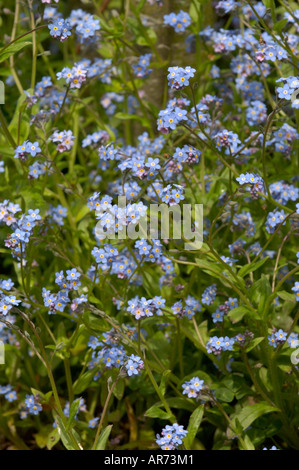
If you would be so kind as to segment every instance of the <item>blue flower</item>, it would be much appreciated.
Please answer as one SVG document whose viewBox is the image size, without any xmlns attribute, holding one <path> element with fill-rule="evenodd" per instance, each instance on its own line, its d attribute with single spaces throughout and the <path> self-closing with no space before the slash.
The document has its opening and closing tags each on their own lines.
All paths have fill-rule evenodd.
<svg viewBox="0 0 299 470">
<path fill-rule="evenodd" d="M 172 425 L 167 425 L 163 428 L 161 432 L 161 436 L 157 433 L 156 439 L 156 443 L 160 446 L 162 450 L 173 450 L 178 448 L 178 445 L 182 444 L 182 439 L 187 436 L 188 431 L 184 429 L 184 427 L 175 423 Z"/>
<path fill-rule="evenodd" d="M 50 35 L 55 38 L 59 37 L 61 42 L 65 41 L 71 34 L 71 26 L 68 20 L 65 20 L 61 18 L 56 18 L 58 19 L 54 19 L 53 23 L 49 24 L 48 27 L 50 31 Z"/>
<path fill-rule="evenodd" d="M 288 345 L 292 348 L 297 348 L 299 345 L 299 337 L 297 333 L 293 332 L 292 331 L 287 339 Z"/>
<path fill-rule="evenodd" d="M 268 341 L 269 345 L 270 345 L 275 348 L 277 347 L 277 345 L 276 336 L 273 334 L 272 334 L 268 336 Z"/>
<path fill-rule="evenodd" d="M 35 157 L 37 153 L 41 152 L 41 150 L 38 142 L 30 143 L 32 142 L 27 142 L 26 147 L 26 152 L 30 153 L 31 156 Z"/>
<path fill-rule="evenodd" d="M 74 280 L 78 280 L 81 276 L 81 275 L 77 270 L 76 268 L 72 268 L 74 269 L 68 270 L 66 271 L 66 275 L 67 273 L 66 279 L 72 281 Z"/>
<path fill-rule="evenodd" d="M 34 395 L 26 395 L 25 402 L 25 407 L 26 411 L 30 414 L 37 415 L 42 411 L 42 408 L 38 401 L 36 399 Z"/>
<path fill-rule="evenodd" d="M 190 398 L 196 398 L 199 396 L 204 384 L 204 381 L 199 379 L 198 377 L 193 377 L 190 381 L 186 381 L 182 386 L 183 387 L 183 391 L 182 393 L 187 395 L 189 399 Z"/>
<path fill-rule="evenodd" d="M 299 301 L 299 282 L 295 282 L 295 284 L 292 288 L 291 290 L 294 291 L 295 295 L 296 301 Z"/>
<path fill-rule="evenodd" d="M 168 72 L 169 72 L 167 76 L 169 86 L 177 90 L 185 87 L 189 85 L 189 79 L 193 77 L 196 70 L 191 67 L 186 67 L 184 68 L 176 66 L 177 67 L 170 67 L 168 68 Z"/>
<path fill-rule="evenodd" d="M 278 87 L 277 89 L 278 97 L 282 99 L 290 100 L 291 98 L 291 92 L 292 94 L 293 90 L 291 90 L 288 84 L 286 84 L 282 87 Z"/>
<path fill-rule="evenodd" d="M 217 287 L 216 289 L 216 284 L 214 284 L 212 285 L 207 287 L 203 293 L 202 296 L 201 300 L 203 304 L 210 305 L 214 302 L 216 295 Z"/>
<path fill-rule="evenodd" d="M 191 23 L 191 18 L 189 14 L 188 13 L 181 10 L 178 14 L 172 13 L 165 15 L 164 16 L 164 24 L 167 25 L 171 26 L 174 28 L 175 32 L 184 32 L 186 29 Z"/>
<path fill-rule="evenodd" d="M 152 69 L 148 68 L 151 60 L 152 54 L 146 54 L 141 56 L 140 57 L 138 63 L 132 66 L 135 74 L 138 78 L 144 78 L 148 76 L 151 73 Z"/>
<path fill-rule="evenodd" d="M 95 418 L 90 419 L 88 425 L 89 428 L 94 429 L 96 427 L 99 420 L 99 418 L 97 417 L 93 417 Z"/>
<path fill-rule="evenodd" d="M 17 400 L 17 396 L 16 391 L 12 390 L 14 391 L 11 391 L 6 394 L 5 393 L 5 398 L 10 402 L 16 401 Z"/>
<path fill-rule="evenodd" d="M 127 371 L 128 376 L 137 375 L 139 374 L 141 369 L 143 369 L 144 365 L 143 362 L 139 356 L 135 356 L 132 354 L 133 355 L 129 356 L 128 360 L 125 365 L 125 367 Z"/>
<path fill-rule="evenodd" d="M 212 318 L 214 323 L 222 322 L 224 315 L 224 311 L 222 311 L 218 309 L 217 308 L 216 313 L 215 311 L 212 315 Z"/>
</svg>

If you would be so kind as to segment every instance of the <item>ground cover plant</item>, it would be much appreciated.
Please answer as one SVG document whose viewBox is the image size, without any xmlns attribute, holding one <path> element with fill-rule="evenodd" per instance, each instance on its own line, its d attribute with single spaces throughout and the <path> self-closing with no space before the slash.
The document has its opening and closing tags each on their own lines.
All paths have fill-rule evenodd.
<svg viewBox="0 0 299 470">
<path fill-rule="evenodd" d="M 298 184 L 299 92 L 299 9 L 296 1 L 120 0 L 87 0 L 67 2 L 60 0 L 0 0 L 0 363 L 0 449 L 53 450 L 293 450 L 299 448 L 298 422 L 299 286 L 298 272 L 299 196 Z"/>
</svg>

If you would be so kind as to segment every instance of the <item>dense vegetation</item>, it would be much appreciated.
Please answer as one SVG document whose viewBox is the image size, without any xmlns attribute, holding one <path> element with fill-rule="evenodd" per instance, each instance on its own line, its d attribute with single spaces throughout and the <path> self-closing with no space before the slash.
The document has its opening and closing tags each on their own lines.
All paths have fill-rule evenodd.
<svg viewBox="0 0 299 470">
<path fill-rule="evenodd" d="M 101 1 L 0 0 L 0 94 L 0 141 L 0 345 L 3 360 L 0 369 L 0 449 L 105 450 L 145 449 L 227 450 L 298 449 L 298 347 L 299 255 L 296 243 L 299 232 L 298 148 L 299 130 L 299 12 L 296 1 L 121 0 Z"/>
</svg>

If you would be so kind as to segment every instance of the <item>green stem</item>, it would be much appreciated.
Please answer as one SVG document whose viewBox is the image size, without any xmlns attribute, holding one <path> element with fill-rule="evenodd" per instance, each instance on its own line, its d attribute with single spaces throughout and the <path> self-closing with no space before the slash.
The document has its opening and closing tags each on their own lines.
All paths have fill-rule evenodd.
<svg viewBox="0 0 299 470">
<path fill-rule="evenodd" d="M 16 150 L 17 145 L 9 130 L 4 116 L 1 109 L 0 110 L 0 123 L 2 127 L 3 132 L 8 142 L 14 150 L 15 148 Z"/>
<path fill-rule="evenodd" d="M 65 373 L 67 385 L 69 401 L 70 405 L 74 400 L 74 396 L 73 389 L 71 372 L 70 363 L 68 358 L 65 358 L 64 361 Z"/>
<path fill-rule="evenodd" d="M 169 415 L 170 420 L 173 424 L 177 421 L 176 420 L 168 404 L 159 387 L 151 371 L 145 358 L 143 360 L 145 368 L 146 371 L 154 387 L 156 392 L 160 399 L 160 400 L 163 404 L 166 411 Z"/>
<path fill-rule="evenodd" d="M 33 8 L 32 4 L 32 0 L 28 0 L 28 4 L 30 13 L 30 19 L 32 31 L 32 61 L 31 82 L 31 88 L 34 89 L 36 80 L 37 60 L 37 47 L 36 34 L 35 21 Z"/>
<path fill-rule="evenodd" d="M 41 29 L 49 27 L 46 25 L 42 25 L 38 27 L 37 26 L 34 30 L 30 30 L 30 31 L 23 34 L 19 36 L 3 47 L 0 51 L 0 55 L 9 47 L 17 41 L 22 38 L 32 33 Z"/>
<path fill-rule="evenodd" d="M 120 375 L 118 375 L 116 379 L 112 385 L 108 393 L 104 406 L 101 416 L 99 424 L 97 430 L 94 442 L 92 447 L 91 450 L 96 450 L 96 448 L 105 417 L 108 410 L 109 403 L 114 389 L 117 383 L 120 378 Z"/>
<path fill-rule="evenodd" d="M 178 355 L 179 359 L 180 375 L 182 379 L 184 376 L 183 354 L 182 341 L 182 339 L 180 325 L 180 319 L 178 318 L 176 318 L 177 334 L 177 339 Z"/>
<path fill-rule="evenodd" d="M 255 387 L 257 392 L 272 406 L 276 406 L 275 403 L 273 403 L 262 389 L 257 381 L 249 363 L 249 361 L 245 351 L 243 351 L 242 355 L 243 361 L 246 367 L 252 381 Z"/>
</svg>

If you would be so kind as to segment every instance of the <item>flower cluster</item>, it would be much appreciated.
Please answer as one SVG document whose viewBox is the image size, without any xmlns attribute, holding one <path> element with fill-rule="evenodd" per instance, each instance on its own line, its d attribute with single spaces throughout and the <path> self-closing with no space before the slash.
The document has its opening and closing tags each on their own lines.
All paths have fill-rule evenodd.
<svg viewBox="0 0 299 470">
<path fill-rule="evenodd" d="M 293 332 L 289 335 L 284 331 L 281 328 L 276 331 L 275 331 L 270 335 L 268 337 L 268 343 L 274 348 L 275 348 L 280 345 L 282 345 L 287 341 L 289 347 L 293 348 L 297 348 L 299 344 L 298 334 Z"/>
<path fill-rule="evenodd" d="M 191 22 L 191 18 L 189 14 L 188 13 L 181 10 L 178 14 L 173 13 L 167 14 L 169 15 L 164 15 L 164 24 L 173 27 L 175 32 L 184 32 L 188 26 L 190 26 Z"/>
<path fill-rule="evenodd" d="M 129 377 L 140 374 L 141 370 L 144 368 L 144 364 L 140 357 L 132 354 L 128 356 L 125 351 L 124 347 L 120 344 L 121 336 L 120 332 L 112 328 L 109 332 L 103 333 L 101 342 L 98 338 L 91 336 L 89 337 L 88 345 L 92 350 L 92 357 L 88 365 L 89 370 L 96 369 L 93 380 L 98 380 L 101 374 L 101 365 L 106 369 L 118 368 L 118 369 L 122 368 Z M 135 335 L 135 330 L 131 328 L 126 330 L 126 335 L 129 337 Z"/>
<path fill-rule="evenodd" d="M 281 78 L 277 80 L 276 79 L 276 83 L 281 83 L 282 85 L 283 86 L 278 86 L 277 89 L 278 98 L 283 99 L 289 101 L 291 101 L 291 106 L 292 108 L 299 109 L 299 98 L 297 98 L 298 91 L 299 85 L 299 77 L 298 77 L 291 76 L 286 78 Z"/>
<path fill-rule="evenodd" d="M 171 309 L 174 315 L 178 316 L 180 318 L 186 317 L 190 319 L 196 314 L 194 313 L 201 311 L 201 305 L 198 300 L 197 300 L 193 297 L 190 294 L 184 301 L 180 301 L 174 302 L 176 303 L 172 305 Z"/>
<path fill-rule="evenodd" d="M 87 71 L 85 68 L 78 64 L 74 64 L 73 68 L 65 67 L 63 68 L 61 72 L 56 73 L 57 79 L 57 80 L 64 79 L 65 79 L 66 83 L 69 87 L 71 89 L 80 89 L 82 85 L 86 80 L 87 75 Z"/>
<path fill-rule="evenodd" d="M 81 284 L 80 280 L 81 274 L 77 271 L 75 268 L 68 270 L 67 269 L 66 274 L 62 271 L 56 273 L 55 283 L 62 289 L 57 293 L 52 293 L 43 286 L 42 293 L 44 305 L 49 309 L 49 314 L 54 314 L 58 311 L 59 312 L 63 312 L 68 303 L 72 302 L 71 303 L 70 307 L 72 311 L 76 311 L 79 305 L 86 302 L 88 298 L 84 294 L 71 300 L 69 299 L 69 295 L 71 291 L 77 291 Z"/>
<path fill-rule="evenodd" d="M 295 282 L 295 284 L 292 288 L 292 292 L 293 290 L 295 294 L 296 301 L 299 301 L 299 282 Z"/>
<path fill-rule="evenodd" d="M 162 309 L 165 307 L 165 299 L 160 297 L 156 297 L 147 300 L 146 298 L 137 296 L 132 299 L 128 301 L 128 306 L 127 311 L 131 314 L 138 320 L 145 317 L 149 317 L 155 315 L 161 316 L 163 313 Z"/>
<path fill-rule="evenodd" d="M 15 153 L 14 158 L 17 158 L 23 161 L 27 159 L 29 155 L 33 157 L 35 157 L 38 153 L 42 152 L 38 142 L 35 142 L 25 141 L 15 149 Z"/>
<path fill-rule="evenodd" d="M 232 155 L 238 151 L 239 145 L 241 142 L 237 134 L 233 132 L 226 129 L 225 129 L 215 135 L 214 138 L 216 147 L 223 151 L 224 148 L 224 153 L 227 155 Z"/>
<path fill-rule="evenodd" d="M 299 189 L 293 185 L 292 184 L 288 184 L 282 181 L 278 181 L 269 185 L 269 190 L 273 199 L 275 199 L 278 203 L 286 205 L 285 204 L 289 201 L 296 201 L 299 197 Z"/>
<path fill-rule="evenodd" d="M 27 394 L 25 400 L 23 413 L 21 413 L 21 418 L 24 419 L 27 417 L 27 414 L 33 415 L 37 415 L 42 411 L 42 407 L 39 402 L 36 396 Z"/>
<path fill-rule="evenodd" d="M 75 32 L 80 43 L 84 44 L 91 42 L 91 40 L 95 38 L 96 33 L 100 30 L 100 25 L 99 20 L 94 18 L 93 15 L 88 14 L 80 9 L 76 10 L 72 10 L 70 16 L 66 19 L 61 18 L 61 15 L 53 9 L 48 8 L 45 12 L 44 19 L 52 19 L 52 23 L 49 23 L 48 27 L 50 31 L 50 35 L 55 38 L 60 38 L 61 42 L 65 41 L 72 33 L 72 28 L 75 28 Z M 44 0 L 44 3 L 51 3 L 47 0 Z"/>
<path fill-rule="evenodd" d="M 227 315 L 230 310 L 238 307 L 238 299 L 236 298 L 231 298 L 231 297 L 226 301 L 225 300 L 224 304 L 220 305 L 212 315 L 213 323 L 219 323 L 223 321 L 225 315 Z"/>
<path fill-rule="evenodd" d="M 62 42 L 68 39 L 68 38 L 71 34 L 71 26 L 69 21 L 61 18 L 59 18 L 54 20 L 54 22 L 49 24 L 48 27 L 50 31 L 50 35 L 55 38 L 60 38 L 61 43 Z"/>
<path fill-rule="evenodd" d="M 163 428 L 160 436 L 159 433 L 156 437 L 156 442 L 162 450 L 174 450 L 178 449 L 178 446 L 183 443 L 183 438 L 187 436 L 188 431 L 184 429 L 184 427 L 175 423 L 172 425 L 168 425 Z"/>
<path fill-rule="evenodd" d="M 16 392 L 11 385 L 7 385 L 5 386 L 0 386 L 0 395 L 3 395 L 5 399 L 9 402 L 13 402 L 17 400 L 17 396 Z"/>
<path fill-rule="evenodd" d="M 259 195 L 257 194 L 264 192 L 264 182 L 262 177 L 261 176 L 250 173 L 245 173 L 247 174 L 242 174 L 238 177 L 236 179 L 239 183 L 241 185 L 247 184 L 250 185 L 250 192 L 252 199 L 257 199 Z"/>
<path fill-rule="evenodd" d="M 133 355 L 129 356 L 125 364 L 126 372 L 127 370 L 127 374 L 130 378 L 133 375 L 138 375 L 144 367 L 144 364 L 140 357 L 132 354 Z"/>
<path fill-rule="evenodd" d="M 57 144 L 57 151 L 61 153 L 70 150 L 74 144 L 74 140 L 75 138 L 71 130 L 67 131 L 65 130 L 61 132 L 55 131 L 50 138 L 50 139 L 53 143 Z"/>
<path fill-rule="evenodd" d="M 168 73 L 167 77 L 169 86 L 174 89 L 177 90 L 181 89 L 189 85 L 189 82 L 190 78 L 194 77 L 196 70 L 191 67 L 184 67 L 186 68 L 175 66 L 177 67 L 169 67 L 168 69 Z"/>
<path fill-rule="evenodd" d="M 145 217 L 148 208 L 142 202 L 130 204 L 130 203 L 123 207 L 111 204 L 112 200 L 110 196 L 99 199 L 99 196 L 96 192 L 92 197 L 88 199 L 88 204 L 90 208 L 96 210 L 96 217 L 99 221 L 96 228 L 96 237 L 100 240 L 106 238 L 107 235 L 120 233 L 123 229 L 127 227 L 127 230 L 136 225 L 141 219 Z"/>
<path fill-rule="evenodd" d="M 190 380 L 183 383 L 182 388 L 183 388 L 183 392 L 182 393 L 187 395 L 189 399 L 190 398 L 195 398 L 197 399 L 200 395 L 200 393 L 204 386 L 204 381 L 199 379 L 196 375 L 196 377 L 194 377 Z"/>
<path fill-rule="evenodd" d="M 21 215 L 20 219 L 14 219 L 14 221 L 11 225 L 13 231 L 9 235 L 5 242 L 5 246 L 11 249 L 12 256 L 16 258 L 23 263 L 25 262 L 25 257 L 26 247 L 32 234 L 34 228 L 39 222 L 41 220 L 40 211 L 39 209 L 33 210 L 34 209 L 29 209 L 28 213 Z"/>
<path fill-rule="evenodd" d="M 268 214 L 266 222 L 266 229 L 269 233 L 273 233 L 276 230 L 277 226 L 281 224 L 281 223 L 285 224 L 284 219 L 285 221 L 286 215 L 284 211 L 284 210 L 279 211 L 278 210 L 271 212 L 268 213 Z"/>
<path fill-rule="evenodd" d="M 212 305 L 216 297 L 217 289 L 216 284 L 212 284 L 212 285 L 207 287 L 204 291 L 202 295 L 201 302 L 206 305 Z"/>
<path fill-rule="evenodd" d="M 168 134 L 172 130 L 176 129 L 177 125 L 178 125 L 183 121 L 187 121 L 187 111 L 180 108 L 180 107 L 176 106 L 176 102 L 172 103 L 169 103 L 169 105 L 166 109 L 159 112 L 159 117 L 157 121 L 158 126 L 158 130 L 163 134 Z"/>
<path fill-rule="evenodd" d="M 235 342 L 235 338 L 234 337 L 230 338 L 228 336 L 222 337 L 212 336 L 209 340 L 206 346 L 208 354 L 209 353 L 211 353 L 215 355 L 215 356 L 220 355 L 221 352 L 229 351 L 233 351 L 233 346 Z"/>
<path fill-rule="evenodd" d="M 133 70 L 135 74 L 138 78 L 146 78 L 152 71 L 152 69 L 148 68 L 151 60 L 152 54 L 146 54 L 139 57 L 138 63 L 133 65 Z"/>
</svg>

